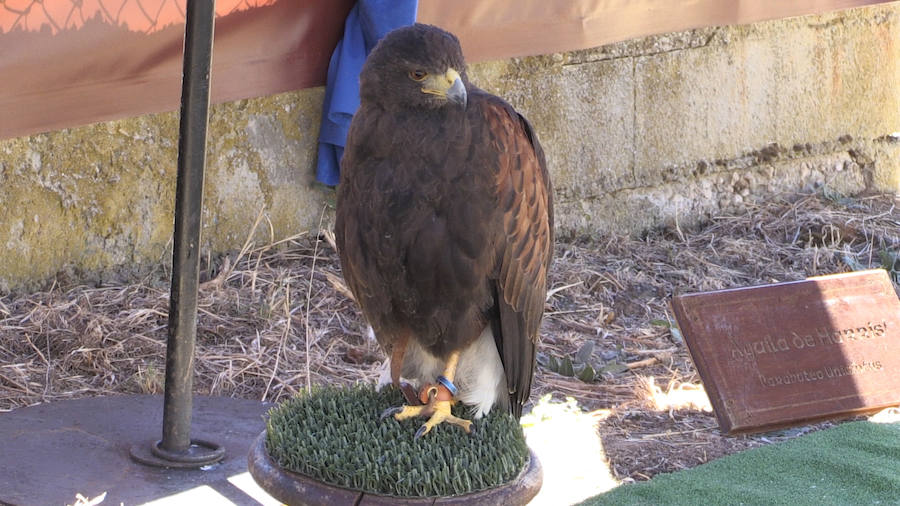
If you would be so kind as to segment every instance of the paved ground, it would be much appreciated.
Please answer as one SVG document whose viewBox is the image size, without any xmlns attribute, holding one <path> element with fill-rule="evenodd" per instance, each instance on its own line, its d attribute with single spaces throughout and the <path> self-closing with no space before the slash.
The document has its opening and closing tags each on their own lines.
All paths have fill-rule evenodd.
<svg viewBox="0 0 900 506">
<path fill-rule="evenodd" d="M 206 469 L 192 470 L 167 470 L 145 466 L 130 460 L 130 448 L 136 444 L 147 444 L 160 438 L 163 400 L 161 396 L 138 395 L 134 396 L 109 396 L 48 403 L 20 409 L 0 415 L 0 441 L 4 442 L 0 456 L 0 502 L 21 505 L 47 504 L 52 505 L 76 504 L 78 494 L 88 499 L 103 499 L 101 504 L 235 504 L 239 505 L 278 504 L 257 487 L 247 472 L 247 454 L 250 443 L 265 427 L 262 416 L 269 407 L 256 401 L 219 397 L 195 397 L 191 438 L 208 439 L 225 446 L 226 454 L 223 461 Z"/>
</svg>

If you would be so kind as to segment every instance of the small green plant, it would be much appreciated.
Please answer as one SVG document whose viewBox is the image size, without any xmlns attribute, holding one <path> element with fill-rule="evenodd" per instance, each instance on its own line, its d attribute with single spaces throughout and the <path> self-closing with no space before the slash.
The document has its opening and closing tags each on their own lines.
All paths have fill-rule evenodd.
<svg viewBox="0 0 900 506">
<path fill-rule="evenodd" d="M 865 209 L 865 207 L 859 199 L 848 196 L 839 191 L 834 189 L 826 182 L 822 187 L 822 197 L 834 204 L 843 207 L 851 209 Z"/>
<path fill-rule="evenodd" d="M 544 367 L 563 376 L 574 377 L 585 382 L 599 381 L 605 374 L 609 375 L 621 373 L 628 370 L 628 365 L 614 361 L 603 363 L 593 360 L 594 342 L 586 341 L 572 357 L 566 356 L 562 357 L 551 354 L 539 354 L 537 360 Z"/>
<path fill-rule="evenodd" d="M 683 337 L 677 325 L 670 321 L 666 319 L 655 319 L 650 321 L 651 325 L 657 326 L 664 327 L 668 329 L 670 333 L 671 341 L 676 344 L 680 344 L 683 343 Z"/>
<path fill-rule="evenodd" d="M 511 481 L 524 469 L 528 454 L 523 432 L 517 421 L 504 410 L 496 409 L 482 419 L 476 420 L 472 435 L 456 427 L 443 424 L 436 427 L 426 436 L 417 440 L 413 436 L 424 419 L 398 421 L 392 418 L 379 419 L 382 410 L 403 404 L 403 397 L 396 389 L 388 388 L 376 393 L 370 386 L 340 387 L 329 386 L 314 389 L 312 393 L 299 395 L 270 410 L 267 424 L 266 449 L 273 460 L 283 468 L 337 486 L 376 494 L 405 497 L 424 497 L 457 495 L 495 487 Z M 467 417 L 465 406 L 456 405 L 453 414 Z"/>
<path fill-rule="evenodd" d="M 900 284 L 900 252 L 883 249 L 880 252 L 880 257 L 882 265 L 888 272 L 894 283 Z"/>
<path fill-rule="evenodd" d="M 879 259 L 881 263 L 880 267 L 885 269 L 888 273 L 894 283 L 900 284 L 900 251 L 891 251 L 883 248 L 879 253 Z M 845 251 L 842 258 L 845 264 L 853 270 L 856 271 L 879 267 L 880 266 L 868 266 L 859 261 L 850 253 Z"/>
</svg>

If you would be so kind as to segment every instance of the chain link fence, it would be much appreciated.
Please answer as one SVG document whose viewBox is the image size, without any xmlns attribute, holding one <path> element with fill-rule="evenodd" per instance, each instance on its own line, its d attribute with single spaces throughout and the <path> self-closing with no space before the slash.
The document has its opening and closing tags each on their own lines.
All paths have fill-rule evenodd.
<svg viewBox="0 0 900 506">
<path fill-rule="evenodd" d="M 48 30 L 54 34 L 64 30 L 79 29 L 87 23 L 95 20 L 109 25 L 126 27 L 132 31 L 151 33 L 172 24 L 184 23 L 186 0 L 0 0 L 0 34 L 15 30 L 34 31 Z M 277 0 L 217 0 L 216 7 L 217 16 L 223 16 L 239 11 L 273 4 Z"/>
</svg>

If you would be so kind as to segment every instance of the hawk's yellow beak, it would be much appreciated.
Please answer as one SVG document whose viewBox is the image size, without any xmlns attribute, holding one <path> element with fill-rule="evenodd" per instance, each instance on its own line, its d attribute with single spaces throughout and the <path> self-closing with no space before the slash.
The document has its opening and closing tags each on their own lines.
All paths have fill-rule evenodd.
<svg viewBox="0 0 900 506">
<path fill-rule="evenodd" d="M 458 72 L 454 68 L 450 68 L 443 74 L 438 74 L 430 75 L 423 80 L 422 92 L 438 96 L 465 107 L 467 100 L 467 95 L 465 87 Z"/>
</svg>

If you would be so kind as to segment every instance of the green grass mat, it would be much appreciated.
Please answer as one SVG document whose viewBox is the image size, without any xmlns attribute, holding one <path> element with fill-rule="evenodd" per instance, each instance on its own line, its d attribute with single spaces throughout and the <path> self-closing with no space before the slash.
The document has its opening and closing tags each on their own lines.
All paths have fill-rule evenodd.
<svg viewBox="0 0 900 506">
<path fill-rule="evenodd" d="M 441 424 L 417 441 L 414 435 L 425 419 L 417 418 L 399 422 L 391 417 L 381 420 L 378 415 L 385 409 L 402 404 L 403 399 L 398 389 L 387 388 L 377 393 L 369 386 L 351 387 L 320 387 L 308 395 L 299 395 L 275 407 L 269 412 L 266 447 L 270 456 L 282 467 L 340 487 L 379 494 L 408 497 L 457 495 L 499 486 L 515 478 L 524 467 L 528 454 L 523 432 L 516 419 L 502 409 L 495 409 L 487 416 L 474 422 L 473 434 L 467 434 L 459 427 Z M 455 415 L 469 417 L 465 407 L 459 404 L 452 409 Z"/>
<path fill-rule="evenodd" d="M 767 505 L 900 505 L 900 423 L 880 424 L 862 421 L 843 424 L 834 428 L 809 434 L 791 441 L 745 451 L 719 459 L 692 469 L 657 476 L 647 482 L 624 485 L 581 503 L 587 505 L 716 505 L 720 504 Z"/>
</svg>

